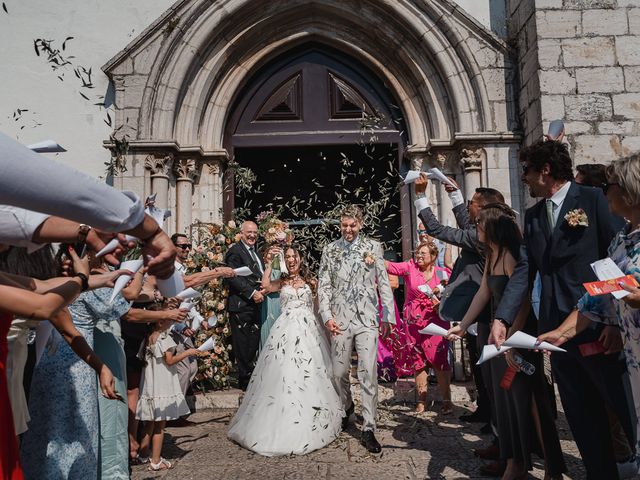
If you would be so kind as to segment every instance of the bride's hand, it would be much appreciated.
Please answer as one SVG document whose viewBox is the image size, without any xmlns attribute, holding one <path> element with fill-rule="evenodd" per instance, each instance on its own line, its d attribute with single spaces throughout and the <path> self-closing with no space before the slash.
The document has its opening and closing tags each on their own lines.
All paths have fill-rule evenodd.
<svg viewBox="0 0 640 480">
<path fill-rule="evenodd" d="M 340 328 L 337 324 L 334 319 L 329 319 L 325 324 L 326 327 L 329 331 L 332 336 L 336 336 L 341 334 Z"/>
</svg>

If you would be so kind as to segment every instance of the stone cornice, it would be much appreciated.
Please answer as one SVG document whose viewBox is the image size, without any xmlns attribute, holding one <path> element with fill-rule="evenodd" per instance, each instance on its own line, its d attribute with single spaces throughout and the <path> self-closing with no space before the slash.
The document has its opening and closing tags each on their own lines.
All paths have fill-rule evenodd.
<svg viewBox="0 0 640 480">
<path fill-rule="evenodd" d="M 182 155 L 187 154 L 202 160 L 215 159 L 224 164 L 228 163 L 229 156 L 227 150 L 222 148 L 216 149 L 206 150 L 199 145 L 183 146 L 173 140 L 130 140 L 128 147 L 128 155 L 139 153 L 152 153 L 158 155 L 165 154 Z M 107 140 L 103 142 L 103 147 L 107 149 L 112 150 L 116 145 L 112 142 Z"/>
</svg>

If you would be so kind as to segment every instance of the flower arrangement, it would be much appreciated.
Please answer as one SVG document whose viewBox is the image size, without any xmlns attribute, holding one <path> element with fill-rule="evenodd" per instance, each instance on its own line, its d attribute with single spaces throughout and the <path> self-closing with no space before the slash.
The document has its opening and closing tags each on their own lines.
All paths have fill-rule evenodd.
<svg viewBox="0 0 640 480">
<path fill-rule="evenodd" d="M 569 211 L 564 217 L 570 227 L 574 228 L 577 227 L 589 227 L 588 217 L 583 209 L 575 209 Z"/>
<path fill-rule="evenodd" d="M 260 235 L 264 238 L 268 246 L 272 246 L 276 245 L 283 247 L 292 243 L 294 238 L 293 233 L 288 224 L 277 217 L 273 210 L 268 210 L 260 213 L 256 218 Z M 273 259 L 273 268 L 278 270 L 285 269 L 283 256 L 279 256 Z"/>
<path fill-rule="evenodd" d="M 229 386 L 229 375 L 232 365 L 229 354 L 232 348 L 230 342 L 231 333 L 226 306 L 228 291 L 223 281 L 219 279 L 213 279 L 201 289 L 202 296 L 195 307 L 206 320 L 207 327 L 199 330 L 194 342 L 197 347 L 201 345 L 210 337 L 214 337 L 216 346 L 208 357 L 198 357 L 198 372 L 195 378 L 196 385 L 203 391 L 211 389 L 221 389 Z M 222 264 L 226 252 L 231 245 L 239 240 L 239 228 L 231 221 L 223 225 L 197 223 L 191 226 L 191 237 L 194 244 L 191 255 L 185 263 L 189 273 L 208 271 Z"/>
</svg>

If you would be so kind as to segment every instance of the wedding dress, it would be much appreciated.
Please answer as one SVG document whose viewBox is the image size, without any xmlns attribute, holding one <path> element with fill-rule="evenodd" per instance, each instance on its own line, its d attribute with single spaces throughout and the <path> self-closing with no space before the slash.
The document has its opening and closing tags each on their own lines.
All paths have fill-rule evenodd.
<svg viewBox="0 0 640 480">
<path fill-rule="evenodd" d="M 273 325 L 268 339 L 260 354 L 242 403 L 230 425 L 228 437 L 248 449 L 265 456 L 296 454 L 305 454 L 328 445 L 340 434 L 343 409 L 332 380 L 331 359 L 329 344 L 324 328 L 313 311 L 312 292 L 308 285 L 298 288 L 286 285 L 281 289 L 280 298 L 282 312 Z"/>
</svg>

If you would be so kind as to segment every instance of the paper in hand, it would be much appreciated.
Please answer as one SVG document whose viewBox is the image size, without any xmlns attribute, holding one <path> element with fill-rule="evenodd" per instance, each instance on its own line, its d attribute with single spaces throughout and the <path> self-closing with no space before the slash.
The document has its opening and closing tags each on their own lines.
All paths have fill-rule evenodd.
<svg viewBox="0 0 640 480">
<path fill-rule="evenodd" d="M 207 322 L 209 327 L 213 327 L 217 324 L 218 320 L 216 315 L 214 314 L 213 314 L 208 318 Z"/>
<path fill-rule="evenodd" d="M 624 273 L 611 258 L 607 257 L 598 261 L 591 263 L 591 267 L 599 280 L 602 281 L 614 279 L 625 276 Z M 624 290 L 610 292 L 617 299 L 625 298 L 630 293 Z"/>
<path fill-rule="evenodd" d="M 115 283 L 109 303 L 113 303 L 113 302 L 116 297 L 125 287 L 133 277 L 130 275 L 122 275 L 116 279 Z M 143 265 L 143 260 L 141 257 L 140 259 L 127 261 L 121 263 L 120 269 L 128 270 L 135 274 Z"/>
<path fill-rule="evenodd" d="M 199 313 L 195 312 L 195 314 L 192 320 L 191 325 L 191 329 L 195 331 L 197 331 L 200 327 L 204 319 Z"/>
<path fill-rule="evenodd" d="M 115 238 L 110 241 L 98 252 L 97 251 L 96 257 L 98 258 L 109 253 L 113 252 L 120 244 L 119 239 Z M 129 235 L 125 235 L 126 242 L 137 242 L 138 238 Z"/>
<path fill-rule="evenodd" d="M 57 153 L 66 152 L 67 150 L 65 149 L 56 142 L 52 140 L 46 140 L 26 146 L 31 150 L 38 153 Z"/>
<path fill-rule="evenodd" d="M 480 358 L 476 364 L 479 365 L 497 356 L 502 354 L 511 349 L 511 347 L 505 346 L 504 345 L 499 349 L 494 345 L 484 345 Z"/>
<path fill-rule="evenodd" d="M 419 331 L 419 333 L 424 334 L 440 336 L 444 336 L 443 337 L 447 335 L 448 331 L 442 327 L 432 323 L 431 323 L 426 326 L 426 327 Z"/>
<path fill-rule="evenodd" d="M 249 276 L 253 273 L 249 267 L 245 266 L 241 267 L 239 267 L 234 269 L 234 273 L 235 272 L 237 276 Z"/>
<path fill-rule="evenodd" d="M 538 343 L 537 338 L 520 331 L 516 332 L 503 343 L 503 346 L 514 348 L 519 348 L 533 350 L 535 349 L 540 350 L 546 350 L 558 352 L 566 352 L 566 350 L 546 342 Z"/>
<path fill-rule="evenodd" d="M 215 346 L 215 341 L 213 337 L 214 336 L 210 336 L 198 349 L 200 351 L 208 351 L 212 350 Z"/>
<path fill-rule="evenodd" d="M 189 300 L 185 300 L 180 304 L 178 308 L 182 310 L 186 310 L 189 311 L 193 308 L 194 304 L 190 301 Z"/>
<path fill-rule="evenodd" d="M 182 272 L 181 273 L 176 270 L 169 279 L 163 279 L 157 278 L 156 283 L 159 290 L 165 298 L 170 298 L 174 297 L 179 293 L 186 289 L 185 288 Z"/>
<path fill-rule="evenodd" d="M 458 188 L 454 183 L 441 172 L 438 168 L 435 167 L 428 170 L 428 177 L 429 179 L 436 180 L 444 184 L 447 184 L 454 188 Z"/>
<path fill-rule="evenodd" d="M 200 292 L 193 288 L 190 287 L 180 292 L 176 295 L 175 296 L 183 300 L 186 300 L 194 298 L 198 298 L 202 295 L 201 294 Z"/>
<path fill-rule="evenodd" d="M 478 325 L 477 323 L 473 323 L 468 327 L 467 332 L 468 333 L 471 335 L 476 336 L 478 335 L 477 329 Z"/>
<path fill-rule="evenodd" d="M 406 175 L 403 180 L 403 184 L 406 185 L 413 183 L 420 178 L 420 176 L 421 172 L 417 170 L 410 170 Z"/>
<path fill-rule="evenodd" d="M 428 296 L 433 296 L 433 291 L 429 285 L 425 284 L 424 284 L 417 287 L 418 290 Z"/>
</svg>

